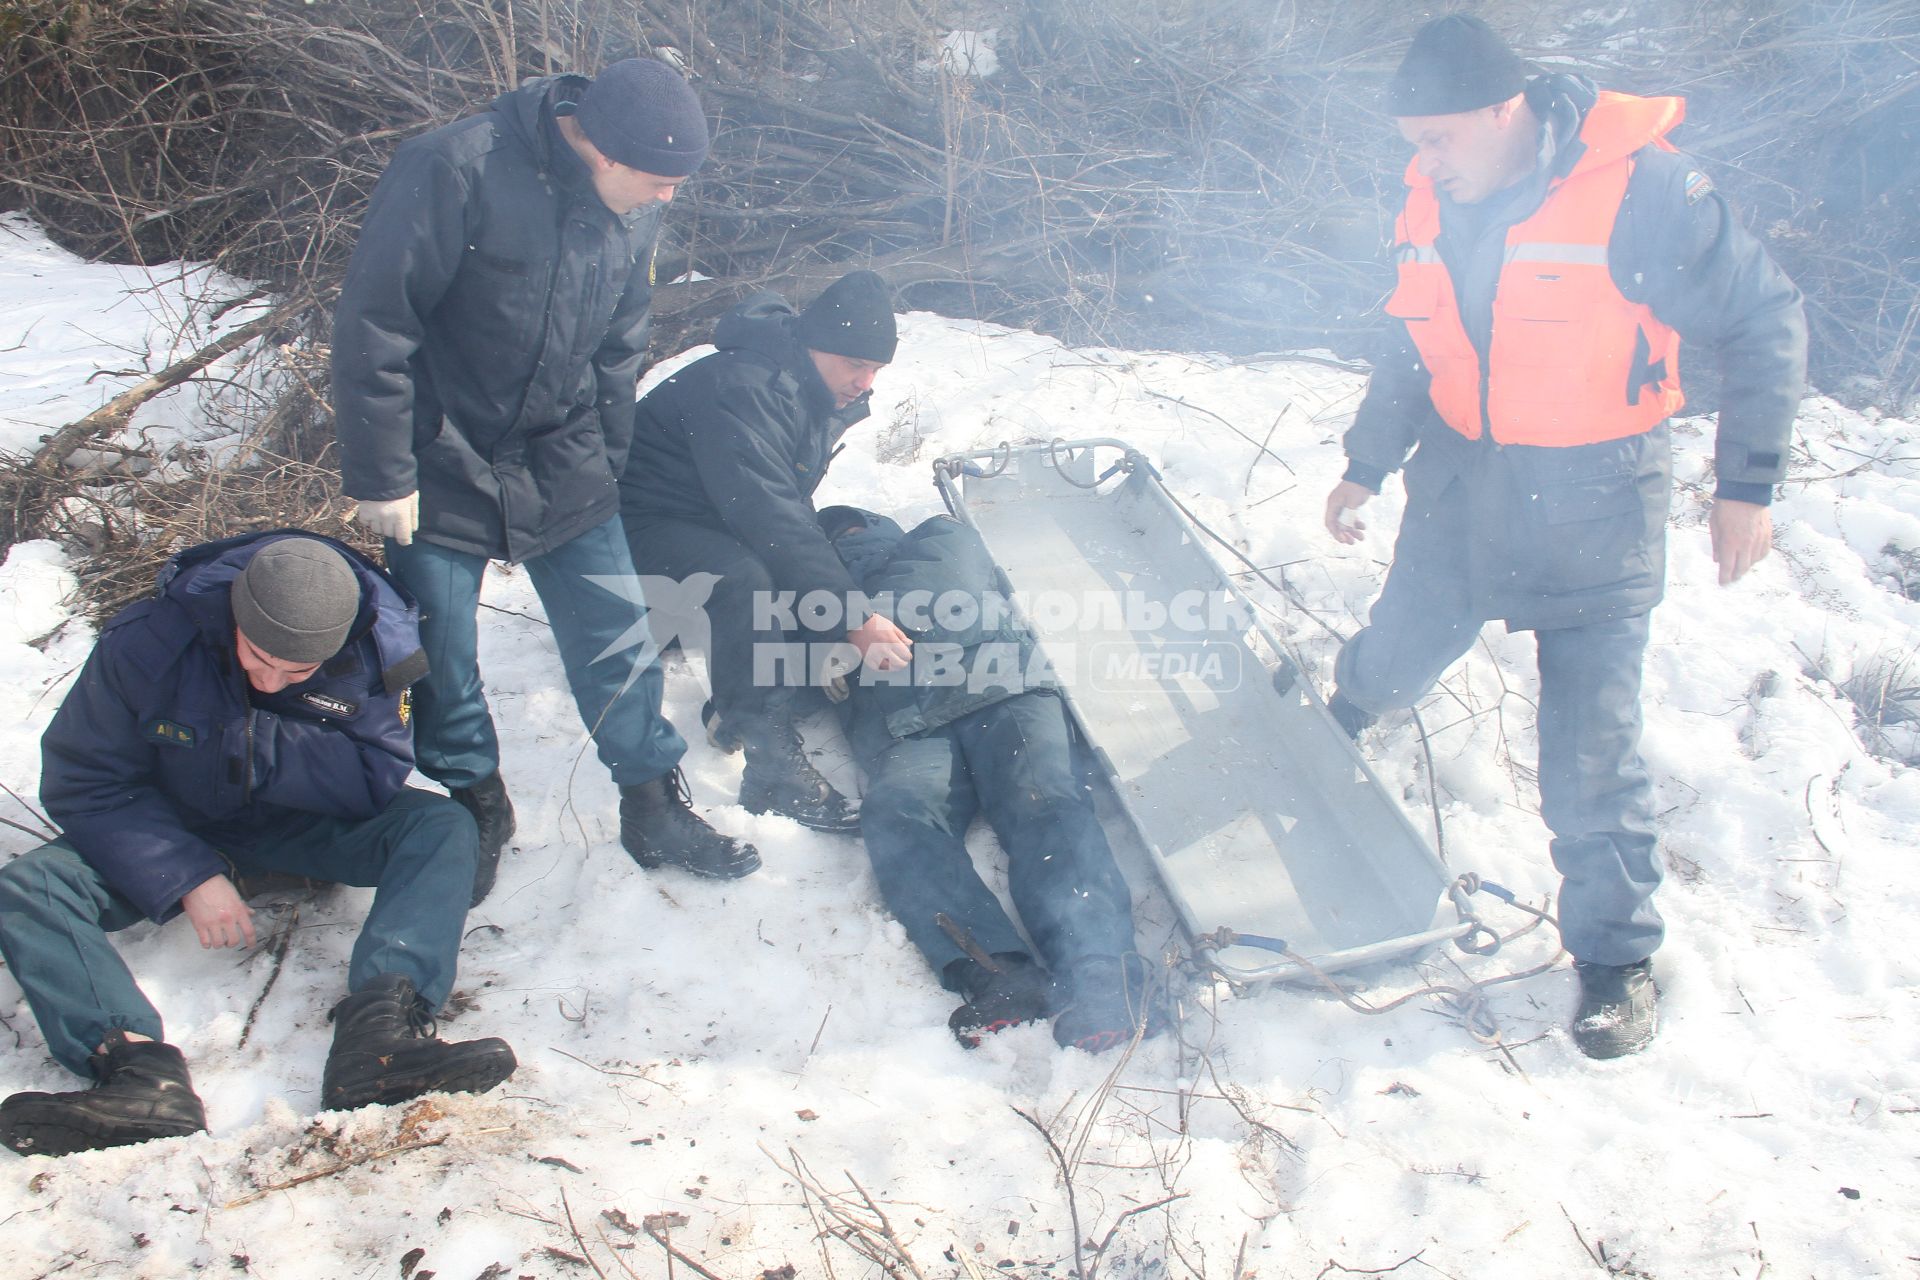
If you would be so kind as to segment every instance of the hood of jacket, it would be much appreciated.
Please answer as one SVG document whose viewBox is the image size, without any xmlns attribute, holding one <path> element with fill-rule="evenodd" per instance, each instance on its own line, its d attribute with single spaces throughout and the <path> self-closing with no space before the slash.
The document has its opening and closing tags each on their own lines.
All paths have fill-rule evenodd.
<svg viewBox="0 0 1920 1280">
<path fill-rule="evenodd" d="M 490 106 L 502 129 L 535 157 L 540 169 L 557 177 L 563 186 L 579 194 L 593 193 L 591 175 L 584 161 L 567 145 L 556 124 L 557 108 L 561 103 L 577 103 L 592 81 L 574 73 L 536 78 L 498 96 Z M 592 202 L 599 203 L 595 192 Z"/>
<path fill-rule="evenodd" d="M 864 587 L 868 578 L 887 563 L 905 534 L 903 529 L 893 520 L 876 512 L 849 506 L 831 506 L 819 512 L 818 520 L 835 551 L 856 583 Z"/>
</svg>

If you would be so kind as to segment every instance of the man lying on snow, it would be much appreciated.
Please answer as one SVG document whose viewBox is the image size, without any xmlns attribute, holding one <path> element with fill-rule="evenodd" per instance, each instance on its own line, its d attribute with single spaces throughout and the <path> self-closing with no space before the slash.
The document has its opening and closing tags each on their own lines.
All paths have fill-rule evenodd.
<svg viewBox="0 0 1920 1280">
<path fill-rule="evenodd" d="M 934 517 L 907 533 L 887 517 L 849 507 L 829 507 L 818 518 L 841 560 L 874 607 L 891 615 L 913 640 L 912 668 L 892 673 L 864 664 L 846 702 L 847 735 L 866 776 L 861 827 L 883 899 L 950 990 L 966 1000 L 948 1020 L 954 1035 L 971 1048 L 990 1032 L 1051 1016 L 1056 1042 L 1097 1052 L 1130 1040 L 1143 1023 L 1152 1035 L 1167 1022 L 1149 964 L 1135 952 L 1130 895 L 1096 817 L 1082 751 L 1076 747 L 1064 705 L 1050 687 L 1032 687 L 1033 638 L 1010 619 L 991 558 L 975 531 L 946 516 Z M 1006 853 L 1012 900 L 1041 958 L 1034 957 L 997 898 L 976 872 L 963 841 L 971 820 L 983 811 Z"/>
<path fill-rule="evenodd" d="M 476 823 L 454 800 L 403 786 L 413 766 L 407 687 L 426 673 L 415 606 L 370 560 L 331 540 L 276 530 L 208 544 L 178 554 L 158 575 L 159 594 L 114 616 L 43 738 L 42 803 L 66 834 L 0 869 L 0 952 L 25 993 L 55 1059 L 96 1082 L 90 1092 L 15 1094 L 0 1103 L 0 1141 L 19 1153 L 56 1155 L 202 1131 L 207 1122 L 179 1049 L 163 1042 L 163 1022 L 105 936 L 145 917 L 160 923 L 184 912 L 205 948 L 252 946 L 255 926 L 232 880 L 243 873 L 282 872 L 377 889 L 353 952 L 321 1088 L 328 1109 L 397 1102 L 434 1090 L 486 1091 L 508 1078 L 517 1064 L 504 1041 L 438 1042 L 427 1014 L 448 998 L 476 864 Z"/>
</svg>

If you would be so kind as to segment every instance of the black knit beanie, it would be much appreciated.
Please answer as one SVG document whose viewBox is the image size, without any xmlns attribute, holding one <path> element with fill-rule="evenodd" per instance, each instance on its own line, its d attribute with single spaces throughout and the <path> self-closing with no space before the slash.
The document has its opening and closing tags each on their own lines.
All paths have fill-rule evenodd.
<svg viewBox="0 0 1920 1280">
<path fill-rule="evenodd" d="M 709 145 L 708 127 L 695 92 L 680 72 L 653 58 L 633 58 L 614 63 L 594 79 L 576 108 L 575 119 L 592 145 L 613 162 L 662 177 L 685 177 L 696 171 L 706 159 Z"/>
<path fill-rule="evenodd" d="M 311 538 L 287 537 L 266 544 L 251 557 L 231 586 L 230 598 L 235 625 L 255 647 L 283 662 L 299 664 L 321 663 L 333 657 L 344 644 L 361 607 L 361 588 L 353 570 L 339 550 Z"/>
<path fill-rule="evenodd" d="M 873 271 L 859 270 L 849 273 L 827 288 L 800 315 L 797 329 L 800 340 L 808 349 L 885 364 L 893 360 L 897 347 L 897 331 L 891 296 L 883 279 Z"/>
<path fill-rule="evenodd" d="M 1451 14 L 1428 23 L 1416 34 L 1388 89 L 1387 114 L 1396 117 L 1449 115 L 1480 109 L 1510 99 L 1521 92 L 1528 75 L 1528 65 L 1481 19 L 1465 14 Z"/>
</svg>

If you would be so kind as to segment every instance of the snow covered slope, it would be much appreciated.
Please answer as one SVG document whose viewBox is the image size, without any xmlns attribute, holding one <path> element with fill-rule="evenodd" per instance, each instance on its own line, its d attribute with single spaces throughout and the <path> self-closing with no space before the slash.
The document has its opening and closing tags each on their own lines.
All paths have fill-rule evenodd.
<svg viewBox="0 0 1920 1280">
<path fill-rule="evenodd" d="M 1458 1006 L 1431 996 L 1367 1017 L 1322 990 L 1195 991 L 1182 1036 L 1102 1058 L 1058 1049 L 1038 1026 L 963 1052 L 944 1029 L 950 1001 L 877 903 L 861 847 L 731 806 L 741 764 L 696 741 L 686 761 L 697 799 L 766 855 L 762 873 L 728 885 L 638 871 L 617 846 L 614 790 L 585 744 L 526 574 L 497 566 L 487 581 L 481 651 L 521 830 L 492 898 L 470 918 L 453 1036 L 504 1035 L 524 1064 L 495 1094 L 315 1116 L 322 1059 L 365 891 L 284 900 L 261 921 L 289 941 L 248 954 L 203 952 L 183 925 L 129 929 L 119 942 L 194 1068 L 211 1134 L 55 1161 L 0 1156 L 6 1276 L 471 1277 L 669 1275 L 668 1242 L 673 1275 L 851 1277 L 897 1274 L 1071 1276 L 1076 1265 L 1111 1277 L 1309 1278 L 1362 1271 L 1461 1277 L 1910 1277 L 1920 1274 L 1920 1045 L 1913 922 L 1919 917 L 1920 746 L 1911 723 L 1862 727 L 1859 702 L 1920 683 L 1920 427 L 1811 399 L 1781 502 L 1775 554 L 1735 588 L 1715 586 L 1704 525 L 1711 424 L 1682 421 L 1669 601 L 1657 612 L 1647 674 L 1647 757 L 1656 777 L 1668 860 L 1664 1027 L 1650 1052 L 1611 1064 L 1586 1062 L 1561 1030 L 1575 991 L 1566 967 L 1486 989 L 1497 1045 L 1470 1036 Z M 927 464 L 937 455 L 1025 437 L 1120 435 L 1154 457 L 1175 493 L 1263 566 L 1280 566 L 1328 625 L 1350 631 L 1379 586 L 1398 510 L 1397 481 L 1368 510 L 1369 540 L 1340 549 L 1319 528 L 1361 378 L 1312 362 L 1068 349 L 1037 335 L 911 314 L 899 353 L 821 495 L 918 518 L 939 509 Z M 1449 857 L 1540 901 L 1554 887 L 1533 782 L 1532 642 L 1494 627 L 1425 708 Z M 39 409 L 0 399 L 0 431 L 46 430 L 83 403 L 95 353 L 53 369 L 47 335 L 90 323 L 126 287 L 124 273 L 72 263 L 8 219 L 0 242 L 0 388 L 13 395 L 31 367 Z M 92 639 L 61 603 L 72 581 L 57 548 L 21 544 L 0 572 L 0 783 L 34 799 L 38 738 Z M 1537 929 L 1489 959 L 1445 955 L 1379 972 L 1361 998 L 1378 1005 L 1429 982 L 1460 987 L 1548 961 L 1556 944 Z M 0 976 L 0 1091 L 69 1088 L 8 976 Z M 1424 752 L 1410 720 L 1391 717 L 1364 745 L 1419 826 L 1431 826 Z M 1257 582 L 1248 589 L 1275 609 L 1324 682 L 1335 641 Z M 669 674 L 669 714 L 696 740 L 700 675 L 682 663 Z M 27 264 L 58 271 L 64 299 L 29 292 Z M 29 835 L 3 828 L 0 857 L 33 847 Z M 0 796 L 0 814 L 31 827 L 28 810 Z M 1525 919 L 1490 907 L 1503 931 Z"/>
</svg>

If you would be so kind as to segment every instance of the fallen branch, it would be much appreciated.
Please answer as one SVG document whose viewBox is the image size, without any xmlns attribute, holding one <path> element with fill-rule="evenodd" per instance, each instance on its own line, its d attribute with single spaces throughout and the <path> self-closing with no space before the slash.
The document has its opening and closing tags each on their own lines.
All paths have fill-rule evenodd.
<svg viewBox="0 0 1920 1280">
<path fill-rule="evenodd" d="M 91 440 L 124 428 L 135 410 L 159 394 L 185 382 L 211 364 L 251 342 L 265 332 L 296 317 L 313 304 L 310 298 L 303 297 L 282 303 L 279 307 L 237 328 L 112 398 L 104 405 L 49 436 L 33 457 L 33 468 L 43 475 L 56 475 L 73 452 Z"/>
<path fill-rule="evenodd" d="M 361 1165 L 390 1156 L 441 1145 L 447 1140 L 447 1135 L 405 1143 L 350 1159 L 324 1169 L 307 1173 L 281 1183 L 271 1184 L 228 1202 L 222 1207 L 229 1210 L 255 1202 L 273 1193 L 331 1176 Z"/>
<path fill-rule="evenodd" d="M 643 1221 L 643 1228 L 646 1234 L 664 1249 L 669 1256 L 668 1277 L 672 1277 L 672 1262 L 677 1259 L 706 1280 L 724 1280 L 675 1247 L 669 1239 L 673 1227 L 687 1225 L 689 1220 L 685 1215 L 677 1213 L 658 1213 L 647 1215 Z"/>
<path fill-rule="evenodd" d="M 1045 1126 L 1037 1118 L 1015 1106 L 1014 1113 L 1031 1126 L 1041 1135 L 1060 1172 L 1067 1202 L 1072 1230 L 1074 1255 L 1074 1275 L 1080 1280 L 1087 1280 L 1087 1272 L 1085 1268 L 1081 1228 L 1073 1177 L 1066 1155 Z"/>
<path fill-rule="evenodd" d="M 272 945 L 272 960 L 269 974 L 263 987 L 250 1006 L 236 1047 L 244 1050 L 250 1039 L 258 1014 L 278 980 L 298 922 L 300 910 L 297 902 L 292 905 L 290 915 Z"/>
<path fill-rule="evenodd" d="M 607 1280 L 606 1273 L 593 1258 L 574 1219 L 564 1189 L 561 1189 L 561 1197 L 563 1212 L 567 1225 L 578 1247 L 585 1262 L 601 1280 Z"/>
</svg>

